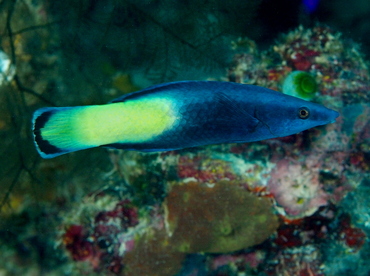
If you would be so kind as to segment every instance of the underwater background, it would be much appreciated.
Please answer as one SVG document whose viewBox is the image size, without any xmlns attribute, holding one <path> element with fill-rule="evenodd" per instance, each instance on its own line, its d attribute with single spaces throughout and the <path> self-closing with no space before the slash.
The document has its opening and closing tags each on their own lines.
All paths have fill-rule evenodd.
<svg viewBox="0 0 370 276">
<path fill-rule="evenodd" d="M 369 59 L 370 55 L 370 2 L 366 0 L 253 0 L 210 1 L 88 0 L 2 0 L 0 4 L 0 184 L 0 275 L 161 275 L 165 276 L 282 275 L 369 275 L 370 193 L 370 93 Z M 177 80 L 217 80 L 253 84 L 301 97 L 324 105 L 342 113 L 335 123 L 311 129 L 292 136 L 245 144 L 225 144 L 158 153 L 145 153 L 98 148 L 74 153 L 47 160 L 41 158 L 34 147 L 31 126 L 32 113 L 39 107 L 103 104 L 122 95 L 156 84 Z"/>
</svg>

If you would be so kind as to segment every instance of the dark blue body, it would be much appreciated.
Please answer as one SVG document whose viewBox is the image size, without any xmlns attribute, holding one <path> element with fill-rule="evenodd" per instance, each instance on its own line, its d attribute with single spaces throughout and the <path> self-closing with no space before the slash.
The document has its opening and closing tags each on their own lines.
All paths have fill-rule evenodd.
<svg viewBox="0 0 370 276">
<path fill-rule="evenodd" d="M 321 105 L 306 101 L 265 88 L 256 86 L 226 82 L 186 81 L 158 85 L 117 99 L 112 102 L 123 102 L 151 97 L 170 100 L 173 104 L 176 115 L 178 119 L 176 124 L 170 129 L 148 142 L 133 144 L 118 144 L 103 145 L 109 147 L 148 151 L 160 151 L 193 147 L 202 145 L 237 142 L 248 142 L 290 135 L 318 125 L 326 124 L 333 121 L 340 114 Z M 302 119 L 297 115 L 301 107 L 307 108 L 310 113 L 308 118 Z"/>
</svg>

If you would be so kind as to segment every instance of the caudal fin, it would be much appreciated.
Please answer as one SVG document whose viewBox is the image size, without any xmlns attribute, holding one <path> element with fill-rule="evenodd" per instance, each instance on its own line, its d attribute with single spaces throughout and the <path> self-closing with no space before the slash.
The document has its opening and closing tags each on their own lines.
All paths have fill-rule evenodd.
<svg viewBox="0 0 370 276">
<path fill-rule="evenodd" d="M 52 158 L 64 154 L 92 147 L 94 145 L 86 145 L 78 134 L 78 124 L 75 117 L 78 116 L 79 110 L 84 107 L 48 107 L 36 110 L 33 116 L 33 128 L 34 140 L 38 153 L 44 158 Z"/>
</svg>

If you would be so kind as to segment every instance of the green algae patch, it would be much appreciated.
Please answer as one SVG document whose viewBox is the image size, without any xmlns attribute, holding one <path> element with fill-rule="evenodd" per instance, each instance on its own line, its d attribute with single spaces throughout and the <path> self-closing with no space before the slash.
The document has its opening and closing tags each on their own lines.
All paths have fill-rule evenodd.
<svg viewBox="0 0 370 276">
<path fill-rule="evenodd" d="M 194 182 L 190 182 L 186 184 L 173 186 L 165 202 L 167 213 L 166 219 L 171 242 L 176 251 L 188 253 L 204 252 L 215 253 L 224 253 L 238 250 L 258 244 L 266 240 L 277 228 L 279 224 L 277 216 L 272 213 L 272 205 L 269 199 L 257 196 L 238 186 L 236 182 L 220 181 L 212 187 Z M 185 201 L 184 194 L 188 195 Z"/>
</svg>

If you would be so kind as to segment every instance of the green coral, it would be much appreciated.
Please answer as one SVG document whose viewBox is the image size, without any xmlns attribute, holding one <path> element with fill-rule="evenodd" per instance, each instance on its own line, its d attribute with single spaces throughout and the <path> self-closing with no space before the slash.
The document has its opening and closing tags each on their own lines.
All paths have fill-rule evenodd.
<svg viewBox="0 0 370 276">
<path fill-rule="evenodd" d="M 303 99 L 307 100 L 311 100 L 315 95 L 317 91 L 317 83 L 314 77 L 310 74 L 306 72 L 302 71 L 292 71 L 285 79 L 283 85 L 283 93 Z"/>
</svg>

